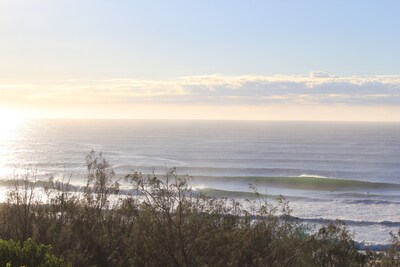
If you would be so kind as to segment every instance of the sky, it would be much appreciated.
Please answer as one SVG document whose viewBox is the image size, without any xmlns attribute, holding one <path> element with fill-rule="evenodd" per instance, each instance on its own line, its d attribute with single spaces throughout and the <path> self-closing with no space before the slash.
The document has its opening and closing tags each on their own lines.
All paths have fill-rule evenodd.
<svg viewBox="0 0 400 267">
<path fill-rule="evenodd" d="M 284 1 L 242 1 L 234 0 L 170 1 L 35 0 L 1 0 L 0 5 L 0 117 L 81 118 L 187 119 L 295 120 L 358 121 L 400 121 L 400 0 L 370 1 L 366 0 L 340 1 Z"/>
</svg>

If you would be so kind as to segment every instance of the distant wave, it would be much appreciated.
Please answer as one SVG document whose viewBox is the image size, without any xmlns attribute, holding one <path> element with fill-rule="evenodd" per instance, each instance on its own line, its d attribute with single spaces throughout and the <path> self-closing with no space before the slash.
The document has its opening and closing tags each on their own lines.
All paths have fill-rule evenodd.
<svg viewBox="0 0 400 267">
<path fill-rule="evenodd" d="M 400 227 L 400 221 L 389 221 L 383 220 L 385 221 L 379 221 L 351 220 L 339 220 L 349 226 L 365 226 L 380 225 L 388 227 L 396 227 L 394 228 Z M 334 220 L 322 218 L 303 218 L 291 216 L 290 218 L 291 220 L 295 220 L 304 223 L 322 224 L 325 225 L 329 223 L 337 221 L 337 220 Z"/>
<path fill-rule="evenodd" d="M 271 198 L 276 198 L 279 196 L 275 195 L 271 195 L 263 194 L 259 193 L 257 194 L 253 192 L 239 191 L 232 191 L 219 189 L 209 188 L 204 188 L 196 190 L 196 188 L 194 189 L 198 192 L 204 193 L 210 196 L 216 197 L 237 198 L 248 198 L 250 199 L 255 198 L 258 196 L 264 198 L 270 197 Z"/>
<path fill-rule="evenodd" d="M 399 201 L 383 200 L 365 199 L 348 199 L 342 201 L 349 204 L 367 204 L 365 205 L 372 204 L 388 204 L 386 205 L 393 204 L 400 204 L 400 202 Z"/>
<path fill-rule="evenodd" d="M 306 177 L 319 178 L 327 178 L 329 177 L 318 175 L 314 175 L 306 174 L 302 174 L 296 177 Z M 295 177 L 297 176 L 293 176 Z"/>
<path fill-rule="evenodd" d="M 0 186 L 4 187 L 13 188 L 16 186 L 21 187 L 27 186 L 27 189 L 48 188 L 52 188 L 56 189 L 58 188 L 62 188 L 67 191 L 70 191 L 79 192 L 83 191 L 83 187 L 79 185 L 75 185 L 70 183 L 65 183 L 57 181 L 43 180 L 31 181 L 10 179 L 5 179 L 1 180 L 0 181 Z"/>
<path fill-rule="evenodd" d="M 213 177 L 207 176 L 194 176 L 195 181 L 210 181 L 224 183 L 229 182 L 233 182 L 247 184 L 263 185 L 272 187 L 292 189 L 326 191 L 334 191 L 357 190 L 368 192 L 375 189 L 396 190 L 400 190 L 400 184 L 387 183 L 371 182 L 363 181 L 332 178 L 323 178 L 323 179 L 312 176 L 282 177 L 269 177 L 247 176 L 240 176 L 242 177 L 232 176 Z"/>
<path fill-rule="evenodd" d="M 398 197 L 397 193 L 400 188 L 400 184 L 375 182 L 332 178 L 320 178 L 320 176 L 306 176 L 305 174 L 300 176 L 265 177 L 261 176 L 190 176 L 194 187 L 199 183 L 204 184 L 204 187 L 214 188 L 214 186 L 209 186 L 208 184 L 216 184 L 225 185 L 228 183 L 234 183 L 241 186 L 242 185 L 247 187 L 250 184 L 275 188 L 302 190 L 325 191 L 335 192 L 338 191 L 339 195 L 348 193 L 349 190 L 354 191 L 347 197 L 368 197 L 377 196 L 376 190 L 385 190 L 385 196 L 394 197 L 392 198 Z M 6 179 L 2 179 L 0 182 L 0 186 L 7 186 L 12 185 L 12 180 Z M 48 181 L 37 181 L 41 183 L 45 183 Z"/>
<path fill-rule="evenodd" d="M 213 163 L 209 163 L 213 166 L 199 166 L 183 165 L 177 166 L 180 173 L 187 173 L 191 175 L 202 176 L 275 176 L 288 176 L 299 177 L 299 175 L 314 176 L 319 176 L 324 177 L 316 169 L 280 167 L 270 167 L 254 166 L 252 167 L 248 166 L 238 167 L 238 164 L 233 164 L 229 162 L 223 162 L 217 166 Z M 155 169 L 157 172 L 165 170 L 165 164 L 158 164 L 153 162 L 152 164 L 144 164 L 142 165 L 138 164 L 132 165 L 132 169 L 144 172 Z M 355 173 L 352 171 L 334 170 L 334 177 L 351 177 Z M 313 175 L 307 175 L 311 173 Z"/>
</svg>

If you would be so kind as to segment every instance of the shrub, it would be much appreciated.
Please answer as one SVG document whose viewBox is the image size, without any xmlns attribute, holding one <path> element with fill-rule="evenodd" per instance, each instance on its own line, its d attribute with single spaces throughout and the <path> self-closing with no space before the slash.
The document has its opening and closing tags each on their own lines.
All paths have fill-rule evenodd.
<svg viewBox="0 0 400 267">
<path fill-rule="evenodd" d="M 64 261 L 51 254 L 51 246 L 49 245 L 38 244 L 33 239 L 28 239 L 21 245 L 19 242 L 11 240 L 0 240 L 0 266 L 15 267 L 25 266 L 46 267 L 62 267 L 67 266 Z"/>
</svg>

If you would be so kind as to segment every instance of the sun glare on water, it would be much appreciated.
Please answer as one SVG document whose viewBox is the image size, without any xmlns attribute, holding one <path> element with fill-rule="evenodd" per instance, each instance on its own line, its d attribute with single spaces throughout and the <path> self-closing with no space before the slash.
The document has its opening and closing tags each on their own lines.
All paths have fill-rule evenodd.
<svg viewBox="0 0 400 267">
<path fill-rule="evenodd" d="M 19 136 L 21 132 L 21 128 L 23 125 L 25 120 L 21 117 L 11 112 L 8 112 L 0 109 L 0 179 L 8 179 L 12 169 L 10 169 L 10 161 L 12 161 L 14 154 L 15 147 L 15 143 Z M 4 200 L 5 194 L 4 188 L 0 188 L 0 202 Z"/>
<path fill-rule="evenodd" d="M 3 142 L 13 138 L 19 133 L 17 131 L 19 127 L 23 125 L 24 121 L 24 119 L 20 116 L 14 113 L 9 112 L 0 110 L 0 142 L 3 143 Z"/>
</svg>

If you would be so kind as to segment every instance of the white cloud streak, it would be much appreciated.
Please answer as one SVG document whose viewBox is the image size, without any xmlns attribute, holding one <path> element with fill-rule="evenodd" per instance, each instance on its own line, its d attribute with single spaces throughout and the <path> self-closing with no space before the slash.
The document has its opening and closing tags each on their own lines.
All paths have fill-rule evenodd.
<svg viewBox="0 0 400 267">
<path fill-rule="evenodd" d="M 283 75 L 269 76 L 252 75 L 232 76 L 215 75 L 184 77 L 173 80 L 139 80 L 131 79 L 47 81 L 27 83 L 12 83 L 0 82 L 0 104 L 41 104 L 45 103 L 64 104 L 88 104 L 92 103 L 127 104 L 145 103 L 150 104 L 162 103 L 167 104 L 207 104 L 230 105 L 234 104 L 255 105 L 284 104 L 313 104 L 326 105 L 335 104 L 358 105 L 400 105 L 400 76 L 361 76 L 341 77 L 321 72 L 313 72 L 308 75 L 300 76 L 287 76 Z"/>
</svg>

